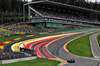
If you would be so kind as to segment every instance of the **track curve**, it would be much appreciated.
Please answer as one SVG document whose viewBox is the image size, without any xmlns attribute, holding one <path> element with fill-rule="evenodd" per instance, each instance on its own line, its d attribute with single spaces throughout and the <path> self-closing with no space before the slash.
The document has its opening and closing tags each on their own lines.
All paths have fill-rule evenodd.
<svg viewBox="0 0 100 66">
<path fill-rule="evenodd" d="M 98 42 L 96 37 L 98 36 L 96 35 L 100 35 L 100 31 L 99 33 L 96 33 L 90 36 L 89 40 L 90 38 L 90 40 L 92 51 L 93 54 L 95 58 L 99 61 L 100 61 L 100 50 Z"/>
<path fill-rule="evenodd" d="M 74 59 L 77 61 L 75 63 L 71 64 L 66 64 L 62 66 L 99 66 L 99 62 L 96 60 L 87 58 L 83 58 L 72 55 L 64 50 L 63 47 L 64 44 L 69 41 L 73 39 L 82 35 L 84 35 L 84 33 L 80 33 L 82 34 L 73 35 L 68 37 L 66 37 L 60 40 L 56 41 L 49 45 L 48 49 L 50 52 L 51 53 L 55 56 L 57 56 L 59 58 L 66 60 L 70 59 Z M 51 49 L 52 48 L 54 49 Z"/>
<path fill-rule="evenodd" d="M 64 63 L 60 65 L 67 66 L 98 66 L 99 64 L 100 63 L 96 60 L 87 58 L 83 58 L 72 55 L 69 53 L 65 51 L 63 47 L 65 43 L 75 38 L 85 34 L 89 33 L 89 31 L 84 31 L 82 32 L 77 32 L 62 34 L 59 33 L 58 35 L 54 35 L 46 37 L 42 37 L 40 38 L 34 39 L 34 42 L 32 39 L 25 41 L 20 42 L 12 45 L 7 45 L 9 46 L 5 49 L 9 49 L 12 50 L 12 48 L 11 47 L 15 45 L 16 47 L 17 45 L 17 50 L 19 50 L 20 46 L 21 47 L 29 49 L 33 49 L 36 50 L 37 54 L 37 57 L 46 58 L 50 58 L 56 60 L 63 61 Z M 72 64 L 66 64 L 68 59 L 75 59 L 76 62 Z M 16 48 L 13 47 L 14 50 L 16 50 Z"/>
</svg>

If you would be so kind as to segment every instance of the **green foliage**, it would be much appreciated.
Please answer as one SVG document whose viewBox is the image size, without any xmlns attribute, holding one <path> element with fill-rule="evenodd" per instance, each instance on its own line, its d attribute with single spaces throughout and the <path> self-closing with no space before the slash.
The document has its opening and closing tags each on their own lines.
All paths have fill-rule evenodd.
<svg viewBox="0 0 100 66">
<path fill-rule="evenodd" d="M 17 36 L 8 37 L 4 37 L 0 38 L 0 44 L 2 44 L 4 42 L 15 39 L 21 37 L 28 36 L 26 35 L 15 35 Z"/>
<path fill-rule="evenodd" d="M 70 50 L 68 51 L 76 55 L 80 56 L 89 57 L 93 57 L 91 50 L 89 39 L 89 38 L 91 34 L 87 34 L 89 35 L 86 35 L 75 40 L 71 42 L 67 45 L 67 49 Z"/>
<path fill-rule="evenodd" d="M 100 34 L 99 36 L 98 34 L 97 39 L 99 46 L 100 48 Z"/>
<path fill-rule="evenodd" d="M 9 22 L 18 21 L 22 21 L 23 17 L 22 19 L 23 15 L 22 12 L 23 14 L 23 4 L 27 2 L 26 1 L 20 0 L 0 0 L 0 24 L 9 23 Z M 27 11 L 27 10 L 26 9 L 26 11 Z"/>
<path fill-rule="evenodd" d="M 60 62 L 59 61 L 49 60 L 50 59 L 37 58 L 37 59 L 26 61 L 19 62 L 7 64 L 0 64 L 0 66 L 58 66 L 56 65 Z"/>
<path fill-rule="evenodd" d="M 0 0 L 0 24 L 9 23 L 10 22 L 17 21 L 21 21 L 23 18 L 22 19 L 23 8 L 23 4 L 28 2 L 26 1 L 28 0 Z M 85 0 L 49 0 L 52 1 L 59 2 L 72 5 L 83 7 L 96 10 L 100 10 L 100 3 L 98 2 L 96 2 L 92 3 L 94 2 L 89 2 Z M 41 1 L 39 0 L 31 0 L 34 1 Z M 25 18 L 27 18 L 27 14 L 26 17 Z M 27 9 L 26 10 L 27 12 Z M 100 18 L 99 19 L 100 21 Z"/>
</svg>

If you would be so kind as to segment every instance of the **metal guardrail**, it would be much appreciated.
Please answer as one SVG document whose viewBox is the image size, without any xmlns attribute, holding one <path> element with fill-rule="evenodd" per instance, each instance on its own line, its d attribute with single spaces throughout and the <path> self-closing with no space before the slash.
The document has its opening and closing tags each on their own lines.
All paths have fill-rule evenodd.
<svg viewBox="0 0 100 66">
<path fill-rule="evenodd" d="M 36 54 L 34 54 L 34 53 L 31 49 L 31 53 L 30 50 L 27 49 L 27 53 L 23 51 L 24 52 L 17 52 L 5 51 L 1 51 L 0 49 L 0 60 L 6 60 L 19 58 L 23 58 L 27 57 L 36 56 Z"/>
</svg>

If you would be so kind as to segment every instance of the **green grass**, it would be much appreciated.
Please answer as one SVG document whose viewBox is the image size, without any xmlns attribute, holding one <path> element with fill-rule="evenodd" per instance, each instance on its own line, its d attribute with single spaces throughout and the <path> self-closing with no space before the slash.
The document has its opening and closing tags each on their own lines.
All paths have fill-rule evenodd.
<svg viewBox="0 0 100 66">
<path fill-rule="evenodd" d="M 26 36 L 28 35 L 15 35 L 17 36 L 5 37 L 0 38 L 0 44 L 7 41 L 17 38 Z"/>
<path fill-rule="evenodd" d="M 99 36 L 98 34 L 97 39 L 99 46 L 100 48 L 100 34 Z"/>
<path fill-rule="evenodd" d="M 37 58 L 37 59 L 26 61 L 19 62 L 7 64 L 0 64 L 0 66 L 58 66 L 56 65 L 60 62 L 59 61 L 49 60 L 50 59 Z"/>
<path fill-rule="evenodd" d="M 86 57 L 93 57 L 91 50 L 89 39 L 90 35 L 91 35 L 93 34 L 89 34 L 87 35 L 86 35 L 77 39 L 76 39 L 68 44 L 67 47 L 67 48 L 69 51 L 70 52 L 76 55 Z"/>
</svg>

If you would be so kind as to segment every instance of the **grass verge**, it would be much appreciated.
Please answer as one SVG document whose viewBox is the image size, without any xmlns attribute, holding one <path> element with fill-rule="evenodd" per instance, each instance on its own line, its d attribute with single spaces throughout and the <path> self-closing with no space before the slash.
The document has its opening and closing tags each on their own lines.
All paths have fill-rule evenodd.
<svg viewBox="0 0 100 66">
<path fill-rule="evenodd" d="M 23 37 L 28 35 L 15 35 L 17 36 L 5 37 L 0 38 L 0 44 L 2 44 L 2 43 L 13 39 Z"/>
<path fill-rule="evenodd" d="M 40 58 L 37 58 L 37 59 L 26 61 L 19 62 L 7 64 L 0 64 L 0 66 L 57 66 L 57 64 L 61 62 L 53 60 L 52 60 Z"/>
<path fill-rule="evenodd" d="M 99 46 L 100 48 L 100 34 L 99 36 L 98 34 L 97 39 Z"/>
<path fill-rule="evenodd" d="M 72 41 L 68 44 L 66 48 L 70 51 L 68 52 L 71 52 L 73 54 L 84 57 L 93 57 L 92 51 L 91 50 L 89 38 L 90 36 L 91 35 L 93 34 L 87 34 L 89 35 L 86 35 L 74 40 L 75 41 Z"/>
</svg>

